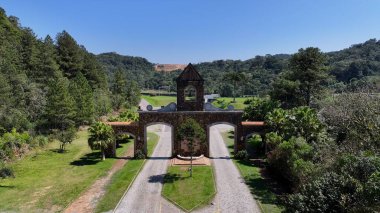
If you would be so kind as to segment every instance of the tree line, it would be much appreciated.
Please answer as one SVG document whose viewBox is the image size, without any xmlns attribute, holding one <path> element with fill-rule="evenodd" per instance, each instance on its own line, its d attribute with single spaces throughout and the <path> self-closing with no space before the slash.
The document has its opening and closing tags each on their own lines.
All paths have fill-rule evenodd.
<svg viewBox="0 0 380 213">
<path fill-rule="evenodd" d="M 206 93 L 218 93 L 226 97 L 250 95 L 267 96 L 272 89 L 272 84 L 278 75 L 285 75 L 291 68 L 291 54 L 277 54 L 273 55 L 257 56 L 251 59 L 245 60 L 218 60 L 211 62 L 206 62 L 194 64 L 206 82 L 205 87 Z M 330 75 L 329 81 L 323 82 L 324 86 L 334 89 L 338 92 L 345 90 L 352 90 L 356 87 L 368 86 L 380 88 L 379 78 L 380 72 L 380 42 L 375 39 L 371 39 L 361 44 L 357 44 L 345 49 L 338 51 L 325 53 L 324 65 Z M 143 58 L 139 57 L 123 56 L 116 53 L 106 53 L 96 56 L 105 67 L 110 76 L 117 70 L 121 70 L 126 73 L 131 74 L 142 89 L 158 89 L 163 86 L 170 86 L 171 91 L 176 91 L 176 85 L 175 79 L 181 71 L 165 72 L 158 72 L 153 69 L 154 64 Z M 244 81 L 240 82 L 237 88 L 234 82 L 226 81 L 225 75 L 244 75 Z"/>
<path fill-rule="evenodd" d="M 9 161 L 20 153 L 38 144 L 44 145 L 47 137 L 61 141 L 61 151 L 65 145 L 73 140 L 78 126 L 91 124 L 101 116 L 106 115 L 111 112 L 130 108 L 138 104 L 140 97 L 140 89 L 135 80 L 123 72 L 118 72 L 113 76 L 108 76 L 106 70 L 94 54 L 90 53 L 67 32 L 63 31 L 57 34 L 55 39 L 48 35 L 44 38 L 38 38 L 30 28 L 21 26 L 18 18 L 13 16 L 7 16 L 4 10 L 0 7 L 0 161 Z M 34 138 L 42 141 L 35 142 Z M 23 133 L 29 135 L 24 137 Z"/>
</svg>

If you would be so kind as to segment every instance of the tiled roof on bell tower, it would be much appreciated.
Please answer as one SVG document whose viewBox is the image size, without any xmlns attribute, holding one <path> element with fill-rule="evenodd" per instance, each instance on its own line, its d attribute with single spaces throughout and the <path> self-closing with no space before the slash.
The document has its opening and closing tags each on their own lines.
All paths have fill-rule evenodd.
<svg viewBox="0 0 380 213">
<path fill-rule="evenodd" d="M 198 72 L 195 68 L 190 62 L 188 65 L 189 66 L 186 66 L 183 72 L 178 76 L 177 81 L 179 80 L 184 81 L 204 81 L 200 74 Z"/>
</svg>

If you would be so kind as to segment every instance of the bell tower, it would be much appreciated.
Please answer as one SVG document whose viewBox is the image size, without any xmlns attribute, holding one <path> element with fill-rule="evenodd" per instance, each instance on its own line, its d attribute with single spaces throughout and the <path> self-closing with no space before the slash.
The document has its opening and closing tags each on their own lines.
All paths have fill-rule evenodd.
<svg viewBox="0 0 380 213">
<path fill-rule="evenodd" d="M 193 65 L 190 62 L 188 65 L 176 80 L 177 84 L 177 111 L 203 111 L 204 99 L 204 86 L 203 88 L 204 81 L 203 79 Z"/>
</svg>

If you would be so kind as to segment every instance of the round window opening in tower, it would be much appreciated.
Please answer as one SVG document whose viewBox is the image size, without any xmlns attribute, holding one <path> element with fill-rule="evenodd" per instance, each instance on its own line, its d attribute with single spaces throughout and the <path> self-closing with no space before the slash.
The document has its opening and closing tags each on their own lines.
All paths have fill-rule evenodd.
<svg viewBox="0 0 380 213">
<path fill-rule="evenodd" d="M 185 99 L 185 101 L 195 101 L 196 99 L 196 90 L 194 86 L 190 85 L 186 87 L 184 91 Z"/>
</svg>

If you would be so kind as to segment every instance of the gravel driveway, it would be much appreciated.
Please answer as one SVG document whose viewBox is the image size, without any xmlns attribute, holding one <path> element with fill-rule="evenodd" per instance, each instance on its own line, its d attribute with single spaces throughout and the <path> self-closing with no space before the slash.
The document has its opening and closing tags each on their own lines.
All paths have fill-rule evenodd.
<svg viewBox="0 0 380 213">
<path fill-rule="evenodd" d="M 171 153 L 170 127 L 164 127 L 162 132 L 158 132 L 160 139 L 150 159 L 148 159 L 144 167 L 137 177 L 126 195 L 122 199 L 118 206 L 116 207 L 115 212 L 153 213 L 159 212 L 166 213 L 178 213 L 182 211 L 175 206 L 164 199 L 161 195 L 163 177 L 167 170 L 169 163 L 169 157 Z M 230 127 L 222 124 L 217 126 L 210 128 L 210 140 L 211 145 L 210 149 L 216 178 L 217 194 L 211 204 L 193 212 L 205 213 L 224 212 L 232 213 L 239 212 L 243 213 L 254 212 L 260 212 L 260 211 L 248 188 L 245 184 L 238 170 L 229 157 L 228 151 L 219 131 L 224 131 Z"/>
<path fill-rule="evenodd" d="M 114 211 L 115 212 L 130 213 L 145 213 L 168 212 L 179 212 L 175 206 L 165 200 L 161 196 L 161 192 L 163 181 L 163 177 L 167 170 L 171 153 L 171 134 L 170 127 L 165 126 L 161 126 L 160 132 L 156 132 L 160 137 L 157 145 L 151 157 L 147 161 L 129 190 L 122 199 Z"/>
<path fill-rule="evenodd" d="M 222 212 L 235 213 L 261 212 L 256 202 L 252 196 L 248 188 L 235 165 L 229 157 L 229 153 L 221 135 L 220 132 L 228 130 L 231 127 L 227 125 L 218 125 L 210 128 L 210 149 L 216 178 L 217 194 L 213 201 L 213 204 L 194 212 Z"/>
</svg>

